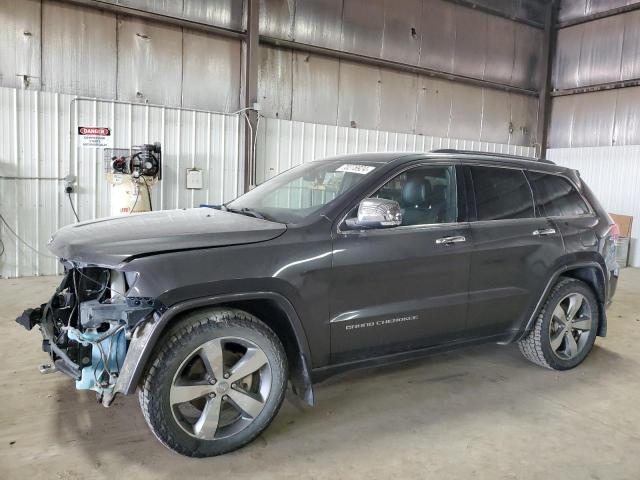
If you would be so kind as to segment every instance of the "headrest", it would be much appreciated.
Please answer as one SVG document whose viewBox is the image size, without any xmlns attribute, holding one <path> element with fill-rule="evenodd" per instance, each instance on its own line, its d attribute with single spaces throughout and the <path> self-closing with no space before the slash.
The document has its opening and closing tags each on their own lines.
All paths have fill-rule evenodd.
<svg viewBox="0 0 640 480">
<path fill-rule="evenodd" d="M 430 181 L 422 177 L 418 177 L 416 176 L 408 179 L 402 190 L 402 198 L 403 202 L 406 206 L 421 207 L 428 206 L 430 200 L 432 189 Z"/>
</svg>

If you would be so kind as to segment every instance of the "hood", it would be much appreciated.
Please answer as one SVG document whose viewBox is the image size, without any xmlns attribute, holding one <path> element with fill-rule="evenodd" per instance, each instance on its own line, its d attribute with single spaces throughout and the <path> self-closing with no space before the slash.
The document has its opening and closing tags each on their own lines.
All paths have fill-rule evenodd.
<svg viewBox="0 0 640 480">
<path fill-rule="evenodd" d="M 63 259 L 98 265 L 115 266 L 134 256 L 156 254 L 170 251 L 196 249 L 262 242 L 279 237 L 286 229 L 286 225 L 234 213 L 207 208 L 194 208 L 181 210 L 169 210 L 136 214 L 122 217 L 111 217 L 67 226 L 57 231 L 49 241 L 49 248 L 53 254 Z"/>
</svg>

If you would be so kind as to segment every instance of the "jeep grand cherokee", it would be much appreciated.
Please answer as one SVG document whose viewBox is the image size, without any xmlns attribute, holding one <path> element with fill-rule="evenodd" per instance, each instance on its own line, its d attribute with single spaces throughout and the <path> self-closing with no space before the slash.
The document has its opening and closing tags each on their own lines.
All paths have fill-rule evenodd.
<svg viewBox="0 0 640 480">
<path fill-rule="evenodd" d="M 401 360 L 479 342 L 517 343 L 525 357 L 538 365 L 557 370 L 573 369 L 585 359 L 598 335 L 606 334 L 605 310 L 615 290 L 618 273 L 615 257 L 616 227 L 576 171 L 542 161 L 457 151 L 437 151 L 426 154 L 367 154 L 344 156 L 302 164 L 273 178 L 231 202 L 216 207 L 154 212 L 80 223 L 58 230 L 49 246 L 65 266 L 64 280 L 47 303 L 24 312 L 17 320 L 29 330 L 37 324 L 56 369 L 74 378 L 77 388 L 95 390 L 106 407 L 117 394 L 139 394 L 141 408 L 152 431 L 164 445 L 186 456 L 213 456 L 247 445 L 269 425 L 282 403 L 288 382 L 295 393 L 313 405 L 313 383 L 346 369 Z"/>
</svg>

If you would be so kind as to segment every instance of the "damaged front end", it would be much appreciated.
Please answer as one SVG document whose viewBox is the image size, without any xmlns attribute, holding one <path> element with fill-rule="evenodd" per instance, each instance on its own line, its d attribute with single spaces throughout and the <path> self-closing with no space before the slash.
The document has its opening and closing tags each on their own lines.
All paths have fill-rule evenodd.
<svg viewBox="0 0 640 480">
<path fill-rule="evenodd" d="M 137 328 L 153 316 L 154 312 L 162 310 L 161 306 L 152 298 L 126 296 L 136 279 L 136 274 L 95 266 L 82 266 L 66 262 L 64 278 L 49 301 L 37 308 L 26 310 L 15 320 L 28 330 L 38 325 L 43 337 L 43 350 L 51 356 L 55 369 L 75 379 L 77 389 L 88 389 L 96 391 L 98 398 L 105 406 L 109 406 L 120 389 L 118 380 L 124 364 L 131 338 Z"/>
</svg>

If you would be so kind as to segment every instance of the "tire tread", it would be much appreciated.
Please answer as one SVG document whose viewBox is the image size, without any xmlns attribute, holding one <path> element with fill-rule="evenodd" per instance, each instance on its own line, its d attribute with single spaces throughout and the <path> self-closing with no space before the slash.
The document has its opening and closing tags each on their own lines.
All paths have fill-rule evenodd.
<svg viewBox="0 0 640 480">
<path fill-rule="evenodd" d="M 213 324 L 222 329 L 227 326 L 241 327 L 257 331 L 268 338 L 276 345 L 276 364 L 272 364 L 272 368 L 279 369 L 284 372 L 285 384 L 279 393 L 275 410 L 264 426 L 245 439 L 240 445 L 216 451 L 213 455 L 220 455 L 240 448 L 255 439 L 269 424 L 277 414 L 284 398 L 288 373 L 288 366 L 282 345 L 276 334 L 266 325 L 255 317 L 241 310 L 229 308 L 217 308 L 190 312 L 167 332 L 162 342 L 157 348 L 152 357 L 153 359 L 148 366 L 138 390 L 139 403 L 144 417 L 148 425 L 155 436 L 164 446 L 180 454 L 195 457 L 213 456 L 209 453 L 186 449 L 176 437 L 169 426 L 171 419 L 167 419 L 160 408 L 154 408 L 153 396 L 157 386 L 168 372 L 162 368 L 168 355 L 181 345 L 186 347 L 188 340 Z"/>
<path fill-rule="evenodd" d="M 542 329 L 545 315 L 556 292 L 564 287 L 573 283 L 583 285 L 582 281 L 571 278 L 562 278 L 557 282 L 547 296 L 546 300 L 535 322 L 533 329 L 522 339 L 518 343 L 519 348 L 524 357 L 533 363 L 545 368 L 554 369 L 545 358 L 542 346 Z"/>
</svg>

